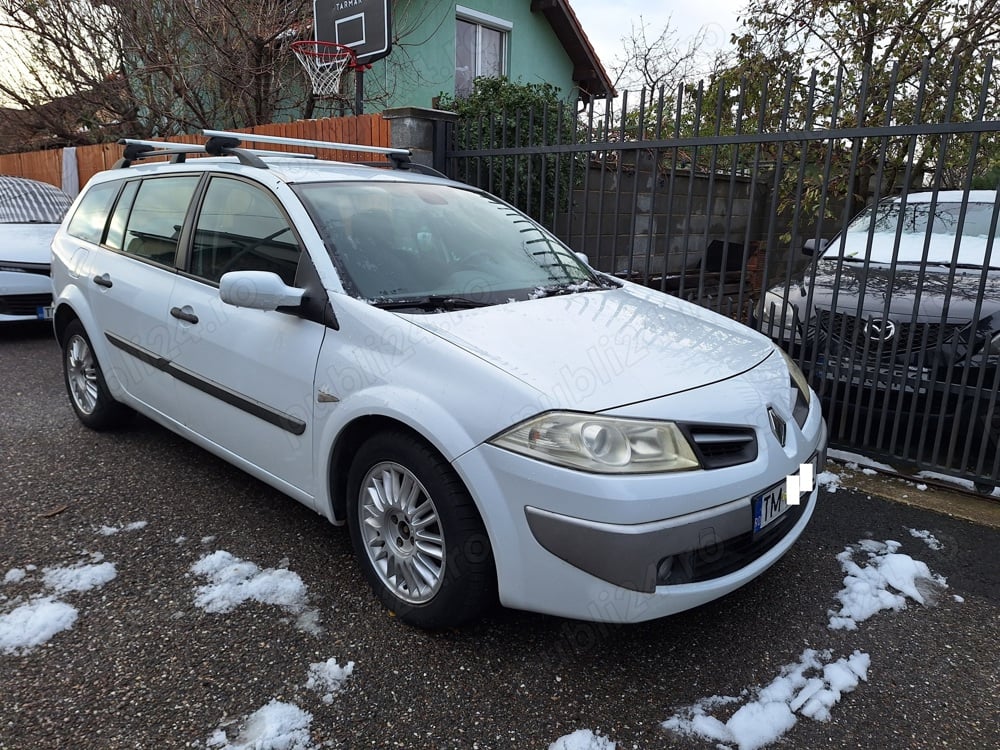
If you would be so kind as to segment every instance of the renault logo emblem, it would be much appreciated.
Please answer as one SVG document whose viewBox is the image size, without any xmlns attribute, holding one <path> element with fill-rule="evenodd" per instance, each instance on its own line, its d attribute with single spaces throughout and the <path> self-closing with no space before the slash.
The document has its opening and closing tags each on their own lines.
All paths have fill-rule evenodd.
<svg viewBox="0 0 1000 750">
<path fill-rule="evenodd" d="M 780 445 L 784 448 L 786 441 L 786 434 L 787 430 L 785 421 L 775 412 L 773 408 L 768 407 L 768 418 L 773 432 L 778 440 Z"/>
<path fill-rule="evenodd" d="M 896 332 L 896 326 L 891 320 L 872 319 L 865 323 L 864 330 L 865 334 L 871 342 L 876 343 L 882 341 L 887 342 L 892 340 Z"/>
</svg>

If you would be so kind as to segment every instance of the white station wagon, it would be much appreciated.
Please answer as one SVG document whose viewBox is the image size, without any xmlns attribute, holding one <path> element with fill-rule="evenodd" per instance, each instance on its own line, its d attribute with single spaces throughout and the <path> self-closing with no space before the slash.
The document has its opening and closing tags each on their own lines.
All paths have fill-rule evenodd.
<svg viewBox="0 0 1000 750">
<path fill-rule="evenodd" d="M 815 512 L 816 489 L 786 494 L 794 478 L 823 468 L 827 433 L 818 403 L 797 368 L 767 338 L 736 322 L 666 295 L 598 273 L 531 218 L 486 193 L 409 164 L 407 151 L 383 149 L 395 168 L 382 169 L 244 148 L 239 139 L 301 147 L 352 148 L 336 144 L 208 131 L 205 146 L 128 140 L 119 167 L 94 176 L 73 205 L 53 244 L 54 319 L 71 404 L 83 425 L 107 430 L 138 411 L 317 511 L 335 524 L 347 524 L 360 565 L 382 603 L 409 624 L 434 628 L 469 622 L 493 604 L 595 621 L 637 622 L 685 610 L 724 595 L 760 575 L 790 548 Z M 156 155 L 170 155 L 171 163 L 135 163 Z"/>
</svg>

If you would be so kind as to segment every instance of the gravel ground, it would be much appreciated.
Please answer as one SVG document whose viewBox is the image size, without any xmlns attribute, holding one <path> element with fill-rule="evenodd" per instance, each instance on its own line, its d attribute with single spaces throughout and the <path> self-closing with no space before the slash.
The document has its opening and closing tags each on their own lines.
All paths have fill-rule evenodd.
<svg viewBox="0 0 1000 750">
<path fill-rule="evenodd" d="M 775 746 L 841 748 L 972 748 L 1000 746 L 1000 530 L 845 489 L 823 496 L 813 522 L 795 548 L 762 578 L 722 600 L 664 620 L 627 627 L 595 625 L 500 609 L 480 623 L 461 631 L 423 632 L 403 626 L 376 603 L 354 563 L 347 534 L 301 506 L 143 418 L 119 434 L 96 434 L 77 424 L 63 393 L 57 346 L 43 327 L 18 327 L 0 332 L 0 375 L 5 383 L 0 450 L 0 579 L 10 568 L 69 566 L 96 552 L 117 567 L 117 577 L 101 588 L 62 597 L 80 611 L 75 626 L 28 653 L 0 654 L 0 748 L 202 748 L 220 726 L 234 739 L 241 720 L 275 698 L 312 713 L 312 746 L 336 748 L 543 748 L 576 729 L 591 729 L 627 748 L 713 748 L 716 744 L 666 733 L 659 725 L 676 710 L 708 695 L 733 695 L 768 683 L 807 648 L 830 649 L 836 659 L 858 649 L 872 656 L 868 679 L 834 707 L 829 723 L 803 719 Z M 847 546 L 867 537 L 900 540 L 905 551 L 948 579 L 949 588 L 935 605 L 876 615 L 853 632 L 829 630 L 827 612 L 844 576 L 835 556 Z M 225 615 L 195 607 L 192 563 L 218 548 L 268 569 L 286 567 L 303 578 L 323 631 L 315 636 L 296 627 L 294 617 L 271 605 L 245 604 Z M 305 686 L 309 664 L 329 660 L 355 663 L 354 672 L 330 704 Z M 0 615 L 40 591 L 35 575 L 0 587 Z M 944 546 L 936 551 L 909 535 L 907 528 L 929 530 Z M 121 527 L 139 520 L 147 526 L 104 536 L 101 526 Z"/>
</svg>

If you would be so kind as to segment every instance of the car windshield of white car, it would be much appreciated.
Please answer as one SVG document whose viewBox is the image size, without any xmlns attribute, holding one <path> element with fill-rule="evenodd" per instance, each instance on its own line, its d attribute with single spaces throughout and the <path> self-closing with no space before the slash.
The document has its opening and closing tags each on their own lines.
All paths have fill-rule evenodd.
<svg viewBox="0 0 1000 750">
<path fill-rule="evenodd" d="M 372 181 L 299 184 L 296 188 L 348 286 L 359 297 L 381 307 L 429 312 L 452 310 L 560 294 L 599 290 L 613 284 L 597 275 L 553 235 L 513 207 L 483 192 L 433 184 Z"/>
<path fill-rule="evenodd" d="M 994 202 L 968 202 L 964 210 L 961 202 L 942 201 L 933 204 L 927 201 L 915 201 L 902 205 L 899 200 L 891 200 L 867 209 L 854 219 L 843 234 L 832 241 L 822 257 L 835 259 L 840 255 L 845 261 L 913 265 L 943 265 L 969 268 L 1000 267 L 1000 234 L 994 221 Z"/>
</svg>

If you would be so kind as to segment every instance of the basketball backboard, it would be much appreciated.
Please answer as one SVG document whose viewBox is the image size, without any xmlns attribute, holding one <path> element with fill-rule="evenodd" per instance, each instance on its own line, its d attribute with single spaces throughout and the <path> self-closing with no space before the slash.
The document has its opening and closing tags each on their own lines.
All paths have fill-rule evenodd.
<svg viewBox="0 0 1000 750">
<path fill-rule="evenodd" d="M 391 25 L 390 0 L 314 0 L 314 26 L 316 39 L 346 45 L 354 49 L 358 64 L 369 64 L 388 55 L 391 50 Z"/>
</svg>

